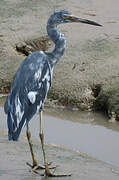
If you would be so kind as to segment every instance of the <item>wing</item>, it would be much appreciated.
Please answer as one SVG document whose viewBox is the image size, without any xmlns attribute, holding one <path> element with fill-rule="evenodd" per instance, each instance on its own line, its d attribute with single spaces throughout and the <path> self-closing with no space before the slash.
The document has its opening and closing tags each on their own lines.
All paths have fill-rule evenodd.
<svg viewBox="0 0 119 180">
<path fill-rule="evenodd" d="M 19 127 L 21 122 L 22 122 L 22 127 L 24 123 L 29 121 L 33 116 L 36 112 L 37 110 L 42 109 L 43 104 L 46 97 L 49 89 L 51 85 L 51 81 L 52 71 L 51 67 L 48 61 L 48 56 L 43 53 L 44 52 L 37 51 L 28 56 L 22 63 L 15 75 L 13 81 L 12 85 L 11 90 L 6 100 L 6 102 L 4 108 L 6 113 L 10 116 L 9 121 L 12 122 L 12 131 L 16 132 Z"/>
</svg>

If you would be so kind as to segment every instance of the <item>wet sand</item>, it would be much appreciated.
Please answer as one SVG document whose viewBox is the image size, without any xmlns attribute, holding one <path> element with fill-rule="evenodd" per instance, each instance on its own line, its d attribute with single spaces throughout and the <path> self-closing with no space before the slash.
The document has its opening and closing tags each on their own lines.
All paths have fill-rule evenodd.
<svg viewBox="0 0 119 180">
<path fill-rule="evenodd" d="M 119 168 L 110 165 L 100 161 L 98 161 L 85 155 L 69 150 L 60 147 L 50 146 L 46 145 L 46 150 L 48 158 L 49 161 L 53 161 L 54 166 L 55 165 L 59 165 L 56 170 L 56 173 L 65 173 L 72 174 L 72 176 L 63 178 L 63 176 L 62 179 L 68 179 L 68 180 L 72 179 L 75 180 L 79 179 L 84 180 L 94 180 L 92 179 L 101 180 L 99 179 L 106 180 L 118 180 L 119 176 Z M 19 180 L 32 180 L 41 179 L 43 180 L 45 178 L 40 176 L 43 172 L 43 171 L 38 172 L 41 173 L 39 174 L 35 174 L 31 172 L 30 171 L 29 167 L 27 167 L 26 162 L 31 162 L 30 151 L 29 153 L 28 145 L 25 138 L 21 138 L 19 142 L 8 142 L 7 137 L 5 134 L 0 134 L 0 147 L 1 151 L 0 156 L 0 179 L 10 180 L 10 179 L 14 180 L 18 179 Z M 42 164 L 42 155 L 41 146 L 39 146 L 39 143 L 35 141 L 34 144 L 34 149 L 39 163 Z M 54 178 L 57 180 L 61 179 L 61 178 Z M 51 179 L 55 179 L 53 178 L 48 178 Z"/>
<path fill-rule="evenodd" d="M 95 179 L 97 180 L 101 178 L 105 180 L 108 179 L 110 180 L 113 179 L 115 180 L 119 178 L 119 170 L 118 161 L 113 161 L 115 156 L 119 154 L 113 151 L 118 150 L 118 149 L 112 141 L 113 136 L 117 144 L 116 136 L 113 131 L 107 129 L 107 128 L 115 130 L 119 132 L 118 128 L 116 129 L 117 124 L 113 124 L 109 127 L 105 117 L 102 115 L 97 114 L 97 118 L 92 114 L 81 112 L 73 112 L 65 110 L 45 109 L 44 122 L 44 128 L 46 143 L 50 145 L 46 145 L 46 151 L 49 162 L 53 160 L 53 165 L 59 165 L 56 170 L 56 173 L 65 173 L 72 174 L 72 176 L 63 178 L 62 179 L 71 179 L 78 180 L 76 179 L 86 180 L 90 180 Z M 1 151 L 0 156 L 0 179 L 7 179 L 5 180 L 14 179 L 23 180 L 32 179 L 30 180 L 39 179 L 45 179 L 39 175 L 44 172 L 42 171 L 39 172 L 40 174 L 35 174 L 30 171 L 29 167 L 27 167 L 26 162 L 31 162 L 31 158 L 27 141 L 25 137 L 25 127 L 21 134 L 19 142 L 12 142 L 7 140 L 7 134 L 6 117 L 3 111 L 3 107 L 0 107 L 0 112 L 1 116 L 0 119 L 1 123 L 0 130 L 0 147 Z M 39 128 L 38 117 L 38 113 L 32 120 L 30 124 L 35 153 L 38 161 L 41 165 L 43 162 L 42 152 L 40 142 L 38 136 Z M 94 151 L 96 151 L 97 155 L 95 154 L 99 159 L 98 153 L 101 155 L 103 161 L 97 160 L 88 155 L 84 153 L 87 149 L 89 154 L 90 149 L 94 149 L 93 154 L 94 158 Z M 2 106 L 4 103 L 4 98 L 1 99 Z M 108 161 L 109 157 L 109 163 L 105 163 L 104 161 Z M 102 123 L 98 120 L 102 118 Z M 95 140 L 99 140 L 98 144 Z M 107 143 L 107 148 L 106 145 L 102 143 Z M 102 125 L 107 127 L 105 129 Z M 112 155 L 112 162 L 110 156 Z M 59 144 L 57 145 L 52 145 L 53 144 Z M 114 164 L 116 165 L 111 165 L 111 163 Z M 55 179 L 59 179 L 61 178 L 55 178 Z M 84 147 L 82 146 L 84 143 Z M 108 147 L 110 148 L 108 151 Z M 76 149 L 74 150 L 70 149 Z"/>
</svg>

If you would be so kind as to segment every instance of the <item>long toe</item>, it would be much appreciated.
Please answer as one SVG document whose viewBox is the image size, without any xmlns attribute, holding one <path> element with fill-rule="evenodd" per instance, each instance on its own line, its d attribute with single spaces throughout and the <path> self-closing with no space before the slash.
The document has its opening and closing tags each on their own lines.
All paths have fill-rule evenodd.
<svg viewBox="0 0 119 180">
<path fill-rule="evenodd" d="M 44 165 L 37 164 L 35 165 L 31 165 L 31 164 L 27 162 L 26 164 L 30 167 L 33 172 L 37 173 L 37 170 L 45 170 L 46 169 Z M 51 169 L 55 169 L 59 166 L 51 166 L 52 162 L 48 163 L 48 168 Z"/>
<path fill-rule="evenodd" d="M 53 173 L 49 173 L 45 175 L 48 177 L 64 177 L 71 176 L 71 174 L 57 174 Z"/>
<path fill-rule="evenodd" d="M 48 165 L 46 165 L 45 171 L 45 175 L 48 177 L 62 177 L 71 176 L 71 174 L 58 174 L 52 173 L 48 167 Z"/>
<path fill-rule="evenodd" d="M 42 169 L 45 169 L 45 166 L 37 164 L 35 165 L 31 165 L 31 164 L 27 162 L 26 164 L 30 167 L 32 167 L 30 168 L 34 171 L 40 169 L 38 170 Z"/>
<path fill-rule="evenodd" d="M 31 169 L 34 171 L 38 170 L 42 170 L 46 168 L 45 167 L 41 165 L 38 165 L 33 168 Z"/>
</svg>

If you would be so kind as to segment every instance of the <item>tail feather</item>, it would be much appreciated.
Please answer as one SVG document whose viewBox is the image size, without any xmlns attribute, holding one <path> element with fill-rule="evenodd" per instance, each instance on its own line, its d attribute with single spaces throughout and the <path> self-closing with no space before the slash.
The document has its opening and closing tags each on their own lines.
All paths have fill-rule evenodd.
<svg viewBox="0 0 119 180">
<path fill-rule="evenodd" d="M 25 122 L 25 119 L 23 115 L 22 119 L 17 127 L 16 128 L 15 122 L 12 117 L 11 113 L 8 113 L 7 123 L 8 127 L 8 140 L 10 140 L 17 141 L 19 137 L 21 130 Z"/>
</svg>

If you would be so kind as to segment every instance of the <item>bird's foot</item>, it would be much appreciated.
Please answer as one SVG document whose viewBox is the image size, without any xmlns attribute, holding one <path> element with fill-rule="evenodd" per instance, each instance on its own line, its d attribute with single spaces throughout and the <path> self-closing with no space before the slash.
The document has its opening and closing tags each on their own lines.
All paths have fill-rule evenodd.
<svg viewBox="0 0 119 180">
<path fill-rule="evenodd" d="M 45 169 L 45 176 L 48 177 L 62 177 L 71 176 L 71 174 L 55 174 L 53 171 L 53 174 L 50 170 L 48 166 L 48 164 L 46 164 Z"/>
<path fill-rule="evenodd" d="M 31 165 L 31 164 L 27 162 L 26 164 L 34 171 L 35 170 L 41 169 L 45 169 L 46 168 L 42 165 L 38 165 L 38 164 Z"/>
<path fill-rule="evenodd" d="M 27 162 L 26 164 L 32 169 L 32 171 L 36 173 L 36 170 L 44 170 L 46 168 L 44 167 L 46 166 L 37 164 L 31 165 L 31 164 Z M 52 166 L 50 167 L 48 168 L 50 169 L 54 169 L 58 166 Z M 53 163 L 51 162 L 47 164 L 49 165 L 47 166 L 49 166 Z"/>
</svg>

